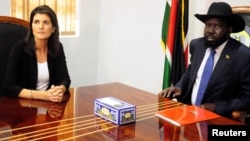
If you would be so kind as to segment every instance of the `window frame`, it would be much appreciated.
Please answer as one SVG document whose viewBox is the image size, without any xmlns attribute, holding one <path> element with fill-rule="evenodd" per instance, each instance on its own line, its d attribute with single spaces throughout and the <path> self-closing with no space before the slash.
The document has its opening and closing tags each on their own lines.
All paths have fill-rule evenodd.
<svg viewBox="0 0 250 141">
<path fill-rule="evenodd" d="M 73 8 L 72 14 L 68 14 L 67 7 L 65 7 L 65 5 L 67 6 L 67 4 L 66 2 L 63 4 L 59 2 L 62 0 L 54 0 L 48 1 L 44 0 L 37 2 L 39 1 L 35 1 L 32 5 L 30 9 L 29 7 L 30 3 L 28 2 L 32 2 L 34 1 L 25 0 L 21 0 L 15 1 L 17 0 L 11 0 L 10 4 L 11 16 L 14 17 L 21 19 L 22 19 L 29 22 L 29 19 L 30 13 L 34 7 L 45 4 L 49 6 L 54 10 L 57 15 L 59 26 L 60 37 L 78 37 L 79 35 L 79 10 L 78 10 L 80 0 L 74 0 L 73 5 L 74 6 L 75 4 L 75 8 Z M 65 8 L 60 8 L 58 11 L 58 7 L 62 7 L 61 6 L 60 4 L 64 5 L 64 7 Z M 74 19 L 70 21 L 67 19 L 72 19 L 72 18 Z M 55 5 L 51 6 L 52 2 Z M 17 8 L 15 7 L 23 7 L 21 8 Z M 68 0 L 71 2 L 72 2 L 72 0 Z"/>
</svg>

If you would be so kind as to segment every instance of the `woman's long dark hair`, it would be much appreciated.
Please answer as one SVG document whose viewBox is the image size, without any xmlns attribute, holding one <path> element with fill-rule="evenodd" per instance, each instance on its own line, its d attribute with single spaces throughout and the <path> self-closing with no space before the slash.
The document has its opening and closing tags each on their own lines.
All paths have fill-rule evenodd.
<svg viewBox="0 0 250 141">
<path fill-rule="evenodd" d="M 35 55 L 35 43 L 32 26 L 33 20 L 35 15 L 38 14 L 45 14 L 49 16 L 51 20 L 52 24 L 52 25 L 55 29 L 53 33 L 51 35 L 48 40 L 48 54 L 53 57 L 57 56 L 59 53 L 60 46 L 59 37 L 59 27 L 57 17 L 55 13 L 49 6 L 45 5 L 40 5 L 33 10 L 30 15 L 30 21 L 29 30 L 25 40 L 26 40 L 27 45 L 25 49 L 25 51 L 29 54 L 33 56 Z"/>
</svg>

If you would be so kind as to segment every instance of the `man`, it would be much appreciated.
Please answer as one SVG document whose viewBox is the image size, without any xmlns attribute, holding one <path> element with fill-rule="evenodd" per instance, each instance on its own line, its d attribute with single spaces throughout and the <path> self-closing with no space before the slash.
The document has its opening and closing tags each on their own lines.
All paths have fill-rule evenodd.
<svg viewBox="0 0 250 141">
<path fill-rule="evenodd" d="M 215 2 L 210 5 L 207 15 L 197 14 L 194 16 L 205 24 L 204 31 L 204 37 L 192 40 L 190 43 L 191 62 L 182 77 L 176 85 L 176 86 L 167 88 L 159 93 L 159 95 L 169 98 L 175 97 L 179 101 L 188 104 L 197 105 L 221 115 L 231 117 L 232 112 L 236 110 L 250 110 L 250 49 L 235 39 L 230 38 L 230 34 L 238 32 L 244 29 L 245 25 L 244 21 L 240 16 L 233 13 L 230 5 L 224 2 Z M 215 51 L 213 58 L 213 66 L 211 76 L 202 92 L 199 89 L 204 83 L 202 74 L 205 67 L 207 58 L 209 58 L 209 53 Z M 200 103 L 196 103 L 201 95 Z M 207 73 L 206 77 L 209 77 Z"/>
</svg>

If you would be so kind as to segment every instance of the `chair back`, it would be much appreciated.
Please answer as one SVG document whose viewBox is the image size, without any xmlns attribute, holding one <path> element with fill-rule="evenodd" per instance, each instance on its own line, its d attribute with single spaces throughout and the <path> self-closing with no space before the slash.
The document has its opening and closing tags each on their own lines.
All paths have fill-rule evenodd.
<svg viewBox="0 0 250 141">
<path fill-rule="evenodd" d="M 3 83 L 5 78 L 5 74 L 9 57 L 12 45 L 19 41 L 20 40 L 24 39 L 28 31 L 29 23 L 29 22 L 13 17 L 4 16 L 0 16 L 0 96 L 3 95 Z"/>
</svg>

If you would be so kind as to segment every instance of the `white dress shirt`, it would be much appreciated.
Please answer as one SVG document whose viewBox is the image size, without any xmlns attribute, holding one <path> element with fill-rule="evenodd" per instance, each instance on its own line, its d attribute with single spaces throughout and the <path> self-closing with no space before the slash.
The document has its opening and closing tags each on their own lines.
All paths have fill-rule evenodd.
<svg viewBox="0 0 250 141">
<path fill-rule="evenodd" d="M 201 64 L 197 74 L 196 79 L 194 83 L 192 92 L 191 101 L 192 104 L 195 105 L 195 103 L 197 96 L 198 91 L 201 79 L 202 74 L 205 66 L 206 61 L 208 58 L 211 51 L 211 48 L 207 48 L 207 49 L 204 56 Z M 214 56 L 214 61 L 213 70 L 215 66 L 221 54 L 221 53 L 225 46 L 227 42 L 227 41 L 225 42 L 215 49 L 216 52 Z"/>
</svg>

